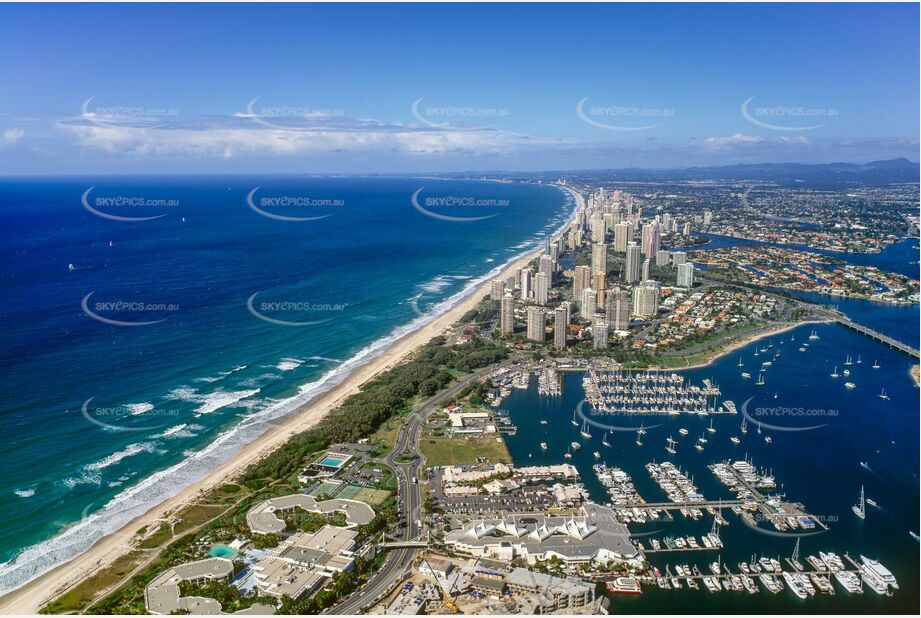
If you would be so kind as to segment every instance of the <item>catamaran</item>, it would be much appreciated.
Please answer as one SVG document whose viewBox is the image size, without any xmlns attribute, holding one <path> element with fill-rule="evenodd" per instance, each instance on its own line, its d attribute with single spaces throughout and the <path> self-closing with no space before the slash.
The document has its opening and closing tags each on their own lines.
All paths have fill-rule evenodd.
<svg viewBox="0 0 921 618">
<path fill-rule="evenodd" d="M 812 340 L 817 340 L 820 338 L 815 330 L 813 330 L 809 336 L 809 339 Z"/>
<path fill-rule="evenodd" d="M 861 488 L 859 503 L 856 505 L 852 506 L 852 511 L 861 519 L 865 519 L 865 499 L 864 488 L 862 485 Z"/>
<path fill-rule="evenodd" d="M 675 440 L 671 437 L 670 436 L 667 440 L 668 445 L 665 450 L 670 453 L 672 454 L 676 454 L 675 444 L 676 444 Z"/>
<path fill-rule="evenodd" d="M 849 366 L 853 365 L 853 362 L 850 355 L 848 355 L 844 364 L 846 365 L 844 366 Z"/>
</svg>

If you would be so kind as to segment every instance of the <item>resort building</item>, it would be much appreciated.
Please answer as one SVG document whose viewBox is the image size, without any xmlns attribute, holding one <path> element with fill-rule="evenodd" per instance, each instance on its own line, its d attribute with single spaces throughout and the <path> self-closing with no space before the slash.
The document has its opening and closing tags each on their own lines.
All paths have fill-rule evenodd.
<svg viewBox="0 0 921 618">
<path fill-rule="evenodd" d="M 310 594 L 335 575 L 353 568 L 356 531 L 328 525 L 314 533 L 297 533 L 282 542 L 280 546 L 264 555 L 252 566 L 257 588 L 260 593 L 281 598 L 286 596 L 296 600 Z"/>
<path fill-rule="evenodd" d="M 231 560 L 224 558 L 210 558 L 176 566 L 168 569 L 159 575 L 147 585 L 144 591 L 145 608 L 149 614 L 166 615 L 177 614 L 212 615 L 221 614 L 221 605 L 216 599 L 192 596 L 180 597 L 180 582 L 199 583 L 211 581 L 229 582 L 234 574 L 234 566 Z M 249 608 L 235 613 L 261 615 L 274 614 L 275 608 L 269 605 L 255 604 Z"/>
<path fill-rule="evenodd" d="M 375 515 L 374 510 L 366 503 L 354 500 L 336 498 L 319 502 L 312 496 L 304 494 L 291 494 L 291 495 L 274 498 L 263 501 L 251 508 L 247 513 L 246 517 L 247 523 L 252 532 L 259 534 L 282 534 L 286 528 L 285 522 L 276 514 L 298 508 L 313 513 L 328 514 L 340 512 L 345 515 L 347 528 L 370 523 Z"/>
</svg>

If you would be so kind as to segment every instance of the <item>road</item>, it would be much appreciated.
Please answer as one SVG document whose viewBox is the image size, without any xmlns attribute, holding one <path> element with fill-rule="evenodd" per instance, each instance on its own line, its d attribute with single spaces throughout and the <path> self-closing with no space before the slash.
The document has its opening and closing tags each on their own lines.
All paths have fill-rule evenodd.
<svg viewBox="0 0 921 618">
<path fill-rule="evenodd" d="M 494 365 L 473 374 L 416 406 L 403 422 L 392 449 L 383 460 L 396 472 L 398 495 L 402 499 L 399 517 L 404 526 L 401 540 L 408 541 L 418 539 L 422 533 L 422 502 L 421 481 L 413 482 L 424 468 L 425 462 L 417 448 L 422 429 L 429 414 L 445 401 L 454 397 L 470 384 L 490 372 L 512 362 L 508 361 L 499 365 Z M 417 555 L 419 549 L 409 548 L 390 551 L 381 569 L 373 575 L 364 587 L 357 591 L 344 602 L 327 610 L 327 614 L 358 614 L 376 603 L 399 583 Z M 406 462 L 406 456 L 412 457 L 411 461 Z"/>
</svg>

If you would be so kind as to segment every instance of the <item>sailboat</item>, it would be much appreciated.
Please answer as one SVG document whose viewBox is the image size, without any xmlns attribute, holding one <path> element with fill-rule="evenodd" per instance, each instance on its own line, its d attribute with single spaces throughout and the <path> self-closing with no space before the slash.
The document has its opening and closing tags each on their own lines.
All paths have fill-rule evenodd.
<svg viewBox="0 0 921 618">
<path fill-rule="evenodd" d="M 578 427 L 579 425 L 576 419 L 576 410 L 574 410 L 573 415 L 571 422 L 572 425 Z"/>
<path fill-rule="evenodd" d="M 703 436 L 703 434 L 701 434 L 700 439 L 699 437 L 694 447 L 697 451 L 702 452 L 704 449 L 704 445 L 707 441 L 706 440 Z"/>
<path fill-rule="evenodd" d="M 790 557 L 786 560 L 792 567 L 798 571 L 804 571 L 804 568 L 802 564 L 799 560 L 800 538 L 797 538 L 796 544 Z"/>
<path fill-rule="evenodd" d="M 837 366 L 835 366 L 832 373 L 831 372 L 830 377 L 834 378 L 838 378 L 841 376 L 840 375 L 837 371 Z"/>
<path fill-rule="evenodd" d="M 878 396 L 880 399 L 885 400 L 889 400 L 889 397 L 887 393 L 886 395 L 885 388 L 882 388 L 881 392 Z"/>
<path fill-rule="evenodd" d="M 668 445 L 665 450 L 670 453 L 672 454 L 676 454 L 675 444 L 676 444 L 675 440 L 671 437 L 670 436 L 667 440 Z"/>
<path fill-rule="evenodd" d="M 743 367 L 744 365 L 741 356 L 737 365 L 739 367 Z"/>
<path fill-rule="evenodd" d="M 818 340 L 819 338 L 816 331 L 814 329 L 809 336 L 809 339 L 812 340 Z"/>
<path fill-rule="evenodd" d="M 635 442 L 637 445 L 638 446 L 643 446 L 642 439 L 642 435 L 638 430 L 637 434 L 637 438 Z"/>
<path fill-rule="evenodd" d="M 765 384 L 764 373 L 763 369 L 759 374 L 759 376 L 758 380 L 755 384 L 755 385 L 762 386 Z"/>
<path fill-rule="evenodd" d="M 861 355 L 858 354 L 857 360 L 856 363 L 858 364 L 862 364 Z"/>
<path fill-rule="evenodd" d="M 591 438 L 591 434 L 588 430 L 587 422 L 583 422 L 582 428 L 580 431 L 580 435 L 584 438 L 589 439 Z"/>
<path fill-rule="evenodd" d="M 709 427 L 707 428 L 707 432 L 712 433 L 716 433 L 716 429 L 713 426 L 713 419 L 711 418 Z"/>
<path fill-rule="evenodd" d="M 743 418 L 741 425 L 740 430 L 742 434 L 747 434 L 748 429 L 747 428 L 747 424 L 746 419 Z"/>
<path fill-rule="evenodd" d="M 602 440 L 602 445 L 606 447 L 610 447 L 612 445 L 608 442 L 608 438 L 610 435 L 610 429 L 609 432 L 605 434 Z"/>
<path fill-rule="evenodd" d="M 844 364 L 846 365 L 844 366 L 849 366 L 853 365 L 853 362 L 850 355 L 848 355 Z"/>
<path fill-rule="evenodd" d="M 864 488 L 865 487 L 861 486 L 861 490 L 859 502 L 857 505 L 852 506 L 852 511 L 861 519 L 865 519 L 865 499 Z"/>
<path fill-rule="evenodd" d="M 637 432 L 640 435 L 644 435 L 648 432 L 644 429 L 643 424 L 641 421 L 641 426 Z"/>
<path fill-rule="evenodd" d="M 877 369 L 880 368 L 880 365 L 878 360 L 876 360 L 872 366 L 873 369 Z"/>
<path fill-rule="evenodd" d="M 568 446 L 567 451 L 564 455 L 565 460 L 566 459 L 570 459 L 572 458 L 571 447 L 569 447 Z"/>
</svg>

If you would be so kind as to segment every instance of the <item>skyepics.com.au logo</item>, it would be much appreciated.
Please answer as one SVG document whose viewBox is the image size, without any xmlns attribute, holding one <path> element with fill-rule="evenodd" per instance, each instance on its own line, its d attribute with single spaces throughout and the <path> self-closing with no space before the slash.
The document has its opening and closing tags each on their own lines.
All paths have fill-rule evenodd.
<svg viewBox="0 0 921 618">
<path fill-rule="evenodd" d="M 251 189 L 244 200 L 250 209 L 260 215 L 274 220 L 288 222 L 303 222 L 320 220 L 331 216 L 335 213 L 329 211 L 345 206 L 345 200 L 337 198 L 325 198 L 296 195 L 255 196 L 261 190 L 261 186 Z M 320 213 L 309 216 L 295 216 L 289 213 L 305 213 L 303 212 Z"/>
<path fill-rule="evenodd" d="M 88 317 L 107 325 L 127 327 L 147 326 L 163 322 L 168 318 L 164 317 L 155 319 L 140 319 L 144 316 L 153 314 L 158 315 L 179 311 L 179 305 L 174 303 L 154 303 L 137 300 L 128 300 L 118 299 L 89 301 L 96 291 L 85 294 L 81 302 L 81 308 Z"/>
<path fill-rule="evenodd" d="M 465 105 L 423 105 L 424 96 L 414 101 L 410 108 L 413 117 L 425 126 L 434 129 L 456 131 L 480 131 L 494 128 L 499 121 L 507 118 L 512 114 L 508 108 L 486 107 L 480 107 Z"/>
<path fill-rule="evenodd" d="M 454 222 L 474 222 L 493 218 L 510 205 L 510 200 L 498 198 L 486 198 L 463 195 L 420 196 L 425 188 L 424 186 L 416 190 L 411 197 L 411 204 L 417 211 L 429 217 L 443 221 Z M 491 214 L 474 214 L 479 212 L 483 212 Z"/>
<path fill-rule="evenodd" d="M 91 198 L 91 194 L 96 187 L 92 186 L 84 191 L 81 197 L 81 204 L 89 212 L 94 215 L 108 220 L 122 222 L 141 222 L 159 219 L 167 216 L 170 213 L 163 210 L 179 207 L 179 199 L 159 197 L 150 197 L 134 194 L 98 195 Z"/>
<path fill-rule="evenodd" d="M 347 303 L 322 303 L 307 301 L 300 299 L 279 299 L 273 300 L 263 299 L 257 301 L 257 296 L 262 292 L 255 292 L 246 300 L 246 307 L 250 314 L 263 321 L 280 326 L 295 327 L 315 326 L 327 323 L 335 319 L 349 307 Z"/>
<path fill-rule="evenodd" d="M 238 117 L 249 119 L 254 123 L 266 128 L 290 132 L 291 131 L 316 131 L 320 129 L 322 124 L 332 119 L 345 118 L 345 110 L 336 108 L 322 108 L 303 105 L 255 105 L 261 97 L 255 97 L 248 102 L 245 112 L 237 114 Z"/>
<path fill-rule="evenodd" d="M 590 97 L 585 97 L 576 104 L 576 114 L 581 120 L 594 127 L 606 130 L 628 132 L 649 130 L 660 127 L 668 120 L 674 117 L 675 113 L 672 108 L 655 108 L 619 105 L 586 105 Z"/>
<path fill-rule="evenodd" d="M 819 429 L 827 425 L 829 421 L 837 418 L 840 412 L 836 409 L 826 408 L 809 408 L 798 406 L 750 406 L 750 402 L 755 398 L 751 397 L 743 403 L 741 410 L 742 414 L 747 421 L 763 429 L 781 432 L 801 432 Z M 821 423 L 816 424 L 816 420 L 825 420 Z"/>
<path fill-rule="evenodd" d="M 151 431 L 159 428 L 164 425 L 167 421 L 153 423 L 158 420 L 174 418 L 180 415 L 180 410 L 159 408 L 147 403 L 141 403 L 112 406 L 90 406 L 96 397 L 94 396 L 84 401 L 81 407 L 82 416 L 89 422 L 106 430 L 124 432 Z"/>
<path fill-rule="evenodd" d="M 148 107 L 140 105 L 124 105 L 120 104 L 108 105 L 93 105 L 94 96 L 83 101 L 80 118 L 89 123 L 102 128 L 157 128 L 161 126 L 168 120 L 177 118 L 180 114 L 179 110 L 174 108 Z"/>
<path fill-rule="evenodd" d="M 826 126 L 827 122 L 820 124 L 800 125 L 789 125 L 786 121 L 807 119 L 813 121 L 817 119 L 829 120 L 836 119 L 839 115 L 839 110 L 835 108 L 814 108 L 799 106 L 775 105 L 750 107 L 754 97 L 749 97 L 740 107 L 741 115 L 749 122 L 760 127 L 777 131 L 803 131 L 814 130 Z"/>
<path fill-rule="evenodd" d="M 603 431 L 620 432 L 642 432 L 661 426 L 661 423 L 648 424 L 643 420 L 651 415 L 647 413 L 635 412 L 619 412 L 612 414 L 595 410 L 587 400 L 583 399 L 576 405 L 575 416 L 578 420 Z M 627 422 L 608 422 L 608 419 L 624 420 Z"/>
</svg>

